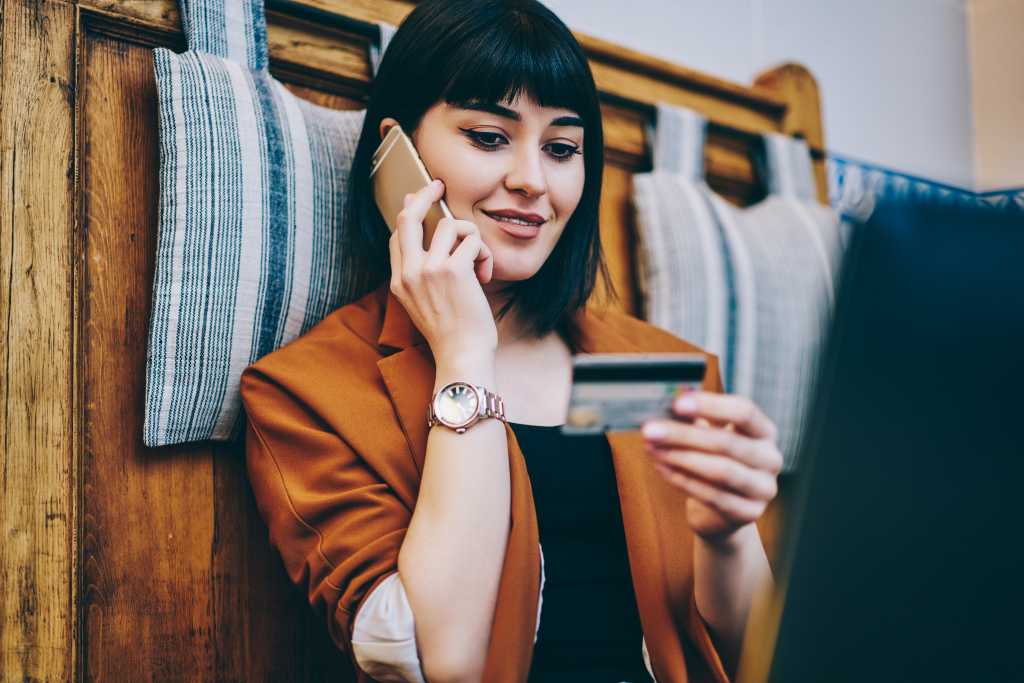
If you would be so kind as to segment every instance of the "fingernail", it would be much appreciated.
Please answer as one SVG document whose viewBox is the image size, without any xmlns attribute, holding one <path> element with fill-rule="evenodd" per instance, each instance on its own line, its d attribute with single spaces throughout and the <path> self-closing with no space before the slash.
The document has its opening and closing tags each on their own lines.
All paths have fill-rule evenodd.
<svg viewBox="0 0 1024 683">
<path fill-rule="evenodd" d="M 657 438 L 661 438 L 667 435 L 667 429 L 663 424 L 657 423 L 648 423 L 643 425 L 642 432 L 645 437 L 657 439 Z"/>
<path fill-rule="evenodd" d="M 697 408 L 696 400 L 691 396 L 685 396 L 678 398 L 675 404 L 676 410 L 687 413 L 695 412 Z"/>
</svg>

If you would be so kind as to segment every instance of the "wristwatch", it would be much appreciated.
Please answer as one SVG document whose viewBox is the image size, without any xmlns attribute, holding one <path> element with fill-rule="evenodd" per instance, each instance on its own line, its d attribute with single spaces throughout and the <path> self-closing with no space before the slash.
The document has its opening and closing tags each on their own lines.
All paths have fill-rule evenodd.
<svg viewBox="0 0 1024 683">
<path fill-rule="evenodd" d="M 484 387 L 461 381 L 455 381 L 444 386 L 435 394 L 428 408 L 427 424 L 429 428 L 439 424 L 454 430 L 458 433 L 463 433 L 474 424 L 483 418 L 492 417 L 507 422 L 502 399 Z"/>
</svg>

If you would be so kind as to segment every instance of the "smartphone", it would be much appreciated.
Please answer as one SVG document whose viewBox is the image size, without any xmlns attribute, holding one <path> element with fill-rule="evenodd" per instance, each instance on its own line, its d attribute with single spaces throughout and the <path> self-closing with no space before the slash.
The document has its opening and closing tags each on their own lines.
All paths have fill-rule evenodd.
<svg viewBox="0 0 1024 683">
<path fill-rule="evenodd" d="M 410 139 L 396 123 L 388 131 L 372 157 L 370 174 L 376 203 L 391 232 L 397 229 L 396 218 L 403 207 L 405 195 L 420 191 L 433 180 Z M 423 221 L 424 235 L 424 249 L 428 250 L 438 222 L 444 217 L 454 217 L 442 198 L 430 207 Z"/>
<path fill-rule="evenodd" d="M 685 390 L 699 388 L 703 383 L 706 370 L 705 355 L 689 353 L 609 353 L 605 354 L 576 354 L 572 361 L 572 386 L 566 422 L 561 428 L 562 433 L 568 435 L 589 435 L 607 432 L 638 430 L 646 420 L 673 416 L 672 405 L 677 395 Z"/>
</svg>

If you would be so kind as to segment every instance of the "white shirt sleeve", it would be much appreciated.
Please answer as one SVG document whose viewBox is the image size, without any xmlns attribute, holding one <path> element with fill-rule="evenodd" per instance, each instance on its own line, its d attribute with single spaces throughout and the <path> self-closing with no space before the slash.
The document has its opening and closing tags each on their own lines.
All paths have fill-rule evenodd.
<svg viewBox="0 0 1024 683">
<path fill-rule="evenodd" d="M 650 676 L 652 681 L 656 681 L 653 671 L 647 647 L 645 636 L 642 640 L 642 654 L 645 665 Z"/>
<path fill-rule="evenodd" d="M 404 587 L 397 572 L 386 578 L 366 597 L 358 613 L 353 629 L 352 647 L 354 656 L 360 668 L 374 679 L 386 683 L 426 683 L 421 666 L 416 642 L 413 616 Z"/>
<path fill-rule="evenodd" d="M 353 627 L 352 647 L 354 656 L 360 668 L 371 677 L 382 683 L 426 683 L 415 639 L 415 621 L 404 586 L 396 572 L 379 583 L 370 594 L 365 597 Z M 545 582 L 543 552 L 541 547 L 541 582 L 534 642 L 536 642 L 539 631 L 543 587 Z"/>
<path fill-rule="evenodd" d="M 543 600 L 543 591 L 545 579 L 544 564 L 544 559 L 542 547 L 540 543 L 538 543 L 540 551 L 541 577 L 539 594 L 538 597 L 538 605 L 537 620 L 535 632 L 534 643 L 536 643 L 538 638 L 541 613 L 541 608 Z"/>
</svg>

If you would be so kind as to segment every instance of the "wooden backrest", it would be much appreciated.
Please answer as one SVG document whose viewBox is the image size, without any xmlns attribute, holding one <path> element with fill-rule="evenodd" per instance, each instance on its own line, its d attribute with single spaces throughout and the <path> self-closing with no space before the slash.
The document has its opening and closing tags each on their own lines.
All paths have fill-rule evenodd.
<svg viewBox="0 0 1024 683">
<path fill-rule="evenodd" d="M 5 606 L 1 668 L 7 678 L 44 680 L 347 681 L 347 662 L 286 576 L 250 494 L 241 444 L 199 443 L 150 450 L 141 444 L 145 358 L 156 242 L 159 147 L 152 47 L 185 48 L 175 0 L 87 0 L 41 3 L 30 0 L 5 0 L 0 19 L 0 152 L 0 183 L 6 199 L 0 217 L 0 327 L 4 331 L 6 372 L 0 375 L 5 486 L 1 564 Z M 637 311 L 633 239 L 628 203 L 630 173 L 650 169 L 642 128 L 657 100 L 688 105 L 711 119 L 706 155 L 707 176 L 711 186 L 739 205 L 748 204 L 763 194 L 748 156 L 759 132 L 770 130 L 805 136 L 813 152 L 821 200 L 826 196 L 817 88 L 806 70 L 791 64 L 762 74 L 751 87 L 736 85 L 581 35 L 603 98 L 608 159 L 602 203 L 602 235 L 614 281 L 628 311 Z M 414 4 L 406 0 L 303 0 L 310 7 L 354 20 L 342 26 L 272 1 L 268 13 L 271 71 L 294 92 L 326 107 L 364 107 L 369 81 L 367 46 L 372 33 L 364 21 L 381 19 L 398 25 Z"/>
</svg>

